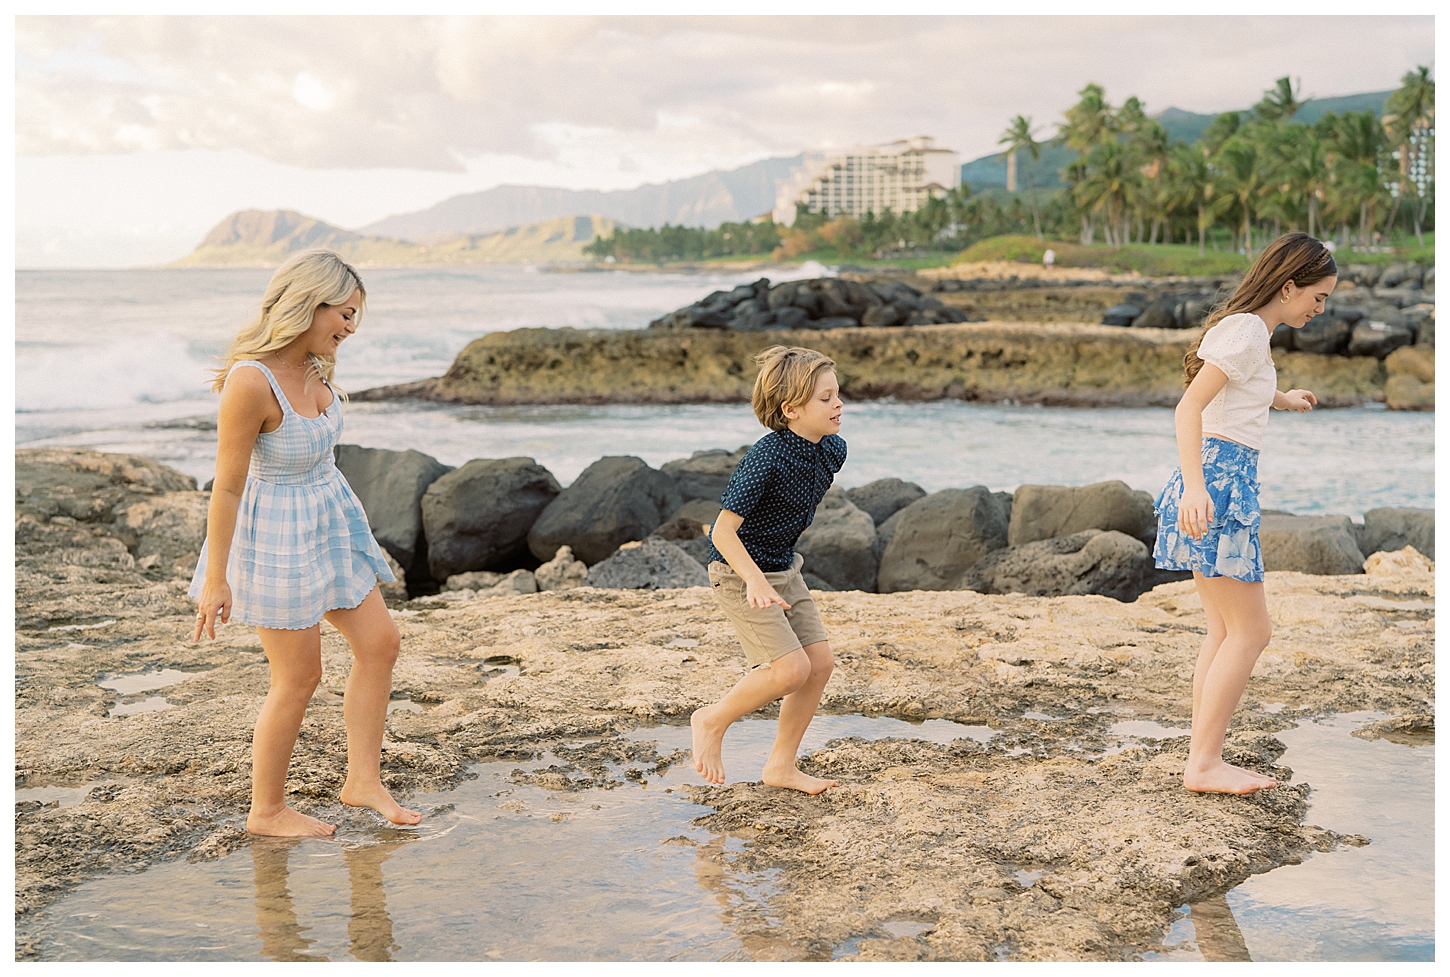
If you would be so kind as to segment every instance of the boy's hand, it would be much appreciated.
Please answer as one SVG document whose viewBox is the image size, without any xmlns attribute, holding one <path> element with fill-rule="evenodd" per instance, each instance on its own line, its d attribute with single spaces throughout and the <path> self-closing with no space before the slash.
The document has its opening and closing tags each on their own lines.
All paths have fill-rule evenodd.
<svg viewBox="0 0 1450 977">
<path fill-rule="evenodd" d="M 787 610 L 792 606 L 785 602 L 770 584 L 763 577 L 756 581 L 748 581 L 746 588 L 747 603 L 754 608 L 763 609 L 767 608 L 773 604 L 777 604 Z"/>
</svg>

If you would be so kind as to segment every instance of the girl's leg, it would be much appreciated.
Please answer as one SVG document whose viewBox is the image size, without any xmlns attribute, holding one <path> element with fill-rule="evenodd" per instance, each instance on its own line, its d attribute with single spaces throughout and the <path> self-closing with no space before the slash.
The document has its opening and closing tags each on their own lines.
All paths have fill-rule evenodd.
<svg viewBox="0 0 1450 977">
<path fill-rule="evenodd" d="M 810 661 L 810 675 L 796 690 L 785 696 L 781 703 L 776 740 L 763 772 L 762 781 L 769 786 L 796 789 L 814 795 L 837 783 L 833 781 L 810 776 L 800 771 L 796 764 L 797 752 L 805 732 L 813 718 L 827 682 L 833 671 L 834 662 L 828 641 L 805 646 L 802 650 Z"/>
<path fill-rule="evenodd" d="M 393 668 L 399 651 L 399 635 L 376 586 L 357 608 L 329 611 L 324 618 L 348 639 L 354 658 L 344 694 L 344 713 L 348 745 L 347 777 L 340 798 L 345 805 L 373 809 L 395 824 L 418 824 L 423 816 L 398 805 L 380 781 L 380 757 Z"/>
<path fill-rule="evenodd" d="M 696 710 L 691 716 L 693 761 L 696 769 L 708 782 L 722 785 L 725 781 L 721 749 L 724 734 L 731 723 L 771 702 L 793 693 L 809 680 L 812 672 L 811 660 L 802 649 L 797 649 L 767 665 L 751 669 L 718 703 Z"/>
<path fill-rule="evenodd" d="M 288 767 L 306 707 L 321 677 L 320 628 L 316 627 L 298 631 L 257 627 L 270 667 L 270 687 L 255 728 L 253 742 L 252 801 L 246 826 L 254 834 L 296 837 L 333 834 L 335 826 L 293 810 L 285 803 L 285 784 Z"/>
<path fill-rule="evenodd" d="M 1202 585 L 1206 578 L 1200 573 L 1194 570 L 1194 579 L 1206 616 L 1206 636 L 1201 648 L 1194 672 L 1192 712 L 1194 729 L 1198 727 L 1203 684 L 1220 647 L 1227 636 L 1227 630 L 1223 615 L 1213 601 L 1215 594 Z M 1263 782 L 1267 787 L 1273 784 L 1273 778 L 1251 771 L 1242 771 Z M 1238 771 L 1244 768 L 1232 767 Z"/>
<path fill-rule="evenodd" d="M 1183 779 L 1188 790 L 1242 794 L 1275 786 L 1275 781 L 1225 763 L 1221 754 L 1230 719 L 1238 704 L 1254 665 L 1273 634 L 1262 582 L 1250 583 L 1227 578 L 1195 577 L 1200 592 L 1222 618 L 1226 635 L 1203 673 L 1199 686 L 1188 762 Z"/>
</svg>

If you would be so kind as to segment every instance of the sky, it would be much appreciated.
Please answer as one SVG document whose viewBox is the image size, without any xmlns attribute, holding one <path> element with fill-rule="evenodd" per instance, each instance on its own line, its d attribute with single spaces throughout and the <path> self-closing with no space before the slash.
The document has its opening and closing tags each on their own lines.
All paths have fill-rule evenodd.
<svg viewBox="0 0 1450 977">
<path fill-rule="evenodd" d="M 616 190 L 743 165 L 764 158 L 929 134 L 968 160 L 999 151 L 996 141 L 1012 115 L 1026 114 L 1048 135 L 1086 82 L 1103 84 L 1113 105 L 1136 94 L 1152 114 L 1171 107 L 1206 113 L 1248 107 L 1282 74 L 1300 79 L 1304 96 L 1323 97 L 1391 89 L 1416 65 L 1434 65 L 1434 19 L 1426 16 L 1336 17 L 922 17 L 23 17 L 16 18 L 16 262 L 19 267 L 135 267 L 166 262 L 187 254 L 216 223 L 235 210 L 287 208 L 348 228 L 505 183 Z"/>
</svg>

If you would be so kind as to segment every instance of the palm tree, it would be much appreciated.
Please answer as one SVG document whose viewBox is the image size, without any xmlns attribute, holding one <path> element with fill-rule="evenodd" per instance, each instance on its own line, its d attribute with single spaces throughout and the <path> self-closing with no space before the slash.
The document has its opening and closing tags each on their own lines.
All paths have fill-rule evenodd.
<svg viewBox="0 0 1450 977">
<path fill-rule="evenodd" d="M 1096 83 L 1089 83 L 1078 93 L 1079 101 L 1064 113 L 1065 122 L 1059 124 L 1057 140 L 1080 152 L 1077 161 L 1063 171 L 1063 179 L 1070 185 L 1072 198 L 1076 203 L 1081 198 L 1078 189 L 1087 172 L 1087 155 L 1106 140 L 1115 135 L 1115 111 L 1106 101 L 1104 89 Z M 1095 235 L 1095 213 L 1080 206 L 1081 232 L 1082 243 L 1090 245 Z"/>
<path fill-rule="evenodd" d="M 1254 206 L 1264 182 L 1264 160 L 1258 140 L 1252 138 L 1253 133 L 1242 133 L 1231 138 L 1223 144 L 1215 158 L 1216 164 L 1226 183 L 1227 189 L 1240 207 L 1243 217 L 1244 246 L 1246 254 L 1253 255 L 1252 222 L 1255 211 Z"/>
<path fill-rule="evenodd" d="M 1360 112 L 1348 112 L 1339 116 L 1333 134 L 1337 158 L 1335 162 L 1336 180 L 1347 204 L 1350 200 L 1358 209 L 1360 246 L 1367 249 L 1370 244 L 1370 229 L 1374 226 L 1373 211 L 1384 188 L 1380 163 L 1387 139 L 1384 130 L 1371 109 Z"/>
<path fill-rule="evenodd" d="M 1411 187 L 1418 202 L 1413 212 L 1417 238 L 1423 247 L 1423 220 L 1429 201 L 1429 196 L 1411 174 L 1410 165 L 1412 144 L 1421 154 L 1430 152 L 1429 132 L 1433 128 L 1435 83 L 1429 76 L 1429 68 L 1420 65 L 1415 71 L 1407 72 L 1402 78 L 1401 87 L 1390 95 L 1386 103 L 1386 113 L 1383 119 L 1388 136 L 1398 147 L 1401 192 Z M 1433 161 L 1426 159 L 1426 174 L 1433 174 Z"/>
<path fill-rule="evenodd" d="M 1108 245 L 1121 246 L 1126 243 L 1126 227 L 1125 206 L 1135 174 L 1130 164 L 1129 154 L 1123 145 L 1114 139 L 1109 139 L 1098 146 L 1088 155 L 1085 175 L 1077 187 L 1079 204 L 1091 212 L 1103 211 L 1105 219 L 1105 234 Z"/>
<path fill-rule="evenodd" d="M 1326 199 L 1329 191 L 1330 171 L 1327 146 L 1319 134 L 1311 127 L 1296 127 L 1293 131 L 1293 150 L 1285 165 L 1283 175 L 1295 196 L 1303 199 L 1307 204 L 1308 233 L 1312 236 L 1317 236 L 1320 202 Z"/>
<path fill-rule="evenodd" d="M 1205 232 L 1232 199 L 1222 191 L 1206 150 L 1200 145 L 1191 146 L 1179 143 L 1174 145 L 1170 163 L 1172 182 L 1176 189 L 1175 200 L 1177 204 L 1196 212 L 1199 255 L 1204 255 Z"/>
<path fill-rule="evenodd" d="M 1040 159 L 1041 144 L 1035 139 L 1030 117 L 1018 115 L 1011 120 L 999 139 L 997 144 L 1008 144 L 1008 153 L 1015 156 L 1020 150 L 1027 150 L 1033 163 Z M 1037 238 L 1043 238 L 1032 175 L 1032 167 L 1028 165 L 1026 172 L 1034 226 Z"/>
<path fill-rule="evenodd" d="M 1306 101 L 1299 98 L 1299 84 L 1291 85 L 1289 76 L 1285 76 L 1276 80 L 1274 88 L 1267 90 L 1263 99 L 1255 106 L 1254 111 L 1258 119 L 1265 121 L 1288 121 L 1295 113 L 1301 109 Z"/>
</svg>

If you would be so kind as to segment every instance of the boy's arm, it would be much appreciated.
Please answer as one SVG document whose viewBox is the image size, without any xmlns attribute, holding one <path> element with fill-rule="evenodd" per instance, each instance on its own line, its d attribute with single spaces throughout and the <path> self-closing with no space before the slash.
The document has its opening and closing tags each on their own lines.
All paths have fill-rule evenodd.
<svg viewBox="0 0 1450 977">
<path fill-rule="evenodd" d="M 736 573 L 745 581 L 747 601 L 750 606 L 764 609 L 775 603 L 786 609 L 790 607 L 771 586 L 738 537 L 738 529 L 743 523 L 744 517 L 727 509 L 722 509 L 711 528 L 711 540 L 717 550 Z"/>
</svg>

